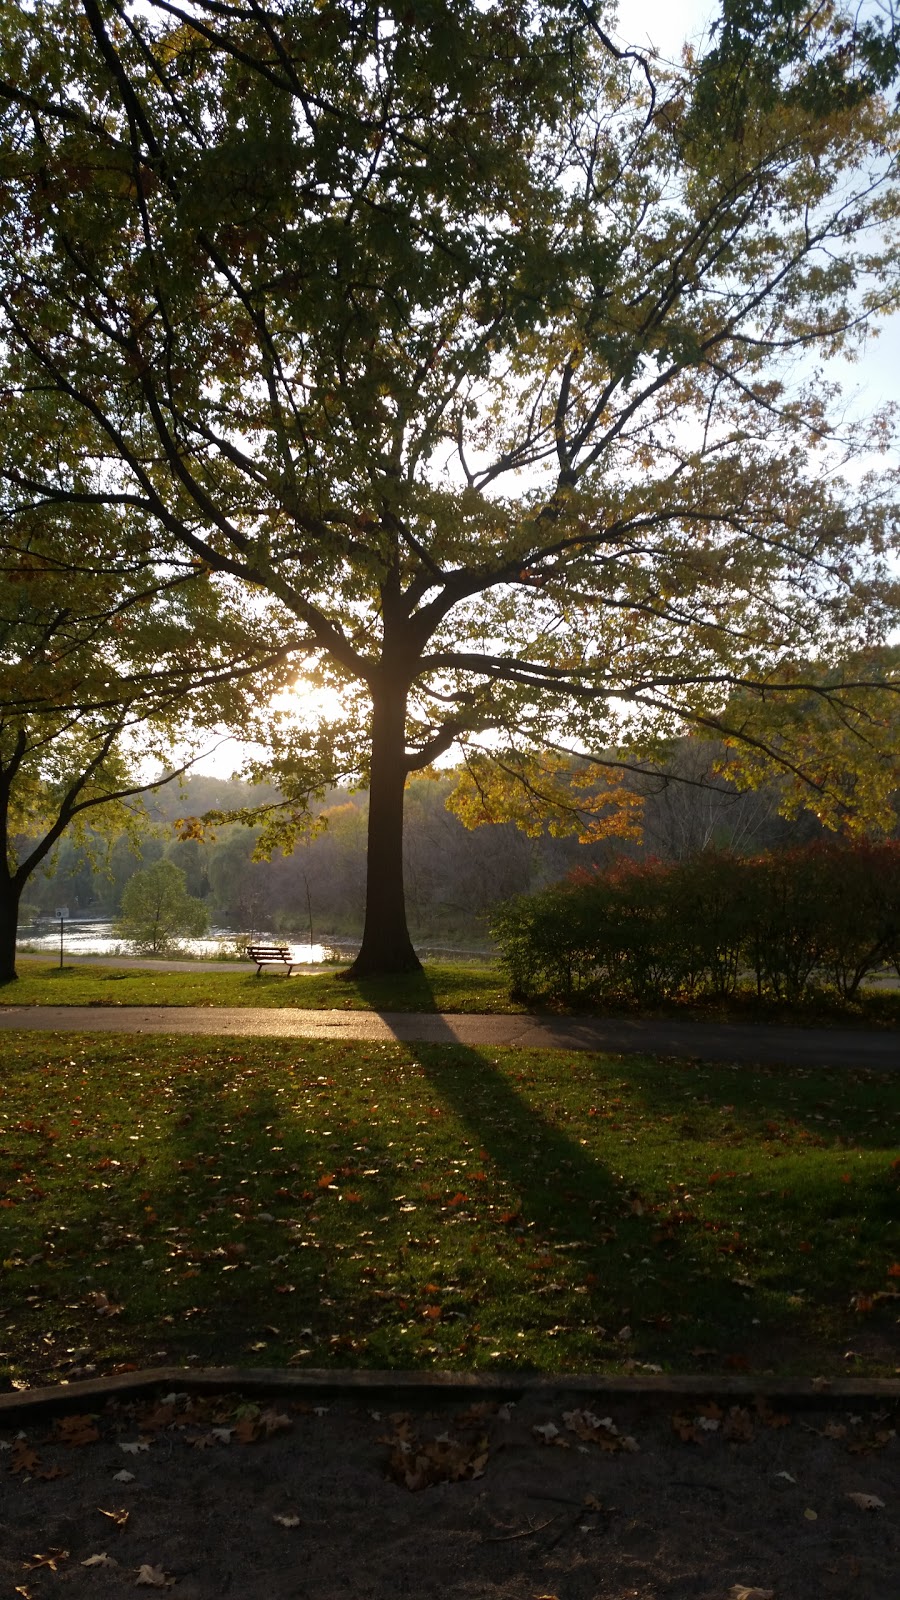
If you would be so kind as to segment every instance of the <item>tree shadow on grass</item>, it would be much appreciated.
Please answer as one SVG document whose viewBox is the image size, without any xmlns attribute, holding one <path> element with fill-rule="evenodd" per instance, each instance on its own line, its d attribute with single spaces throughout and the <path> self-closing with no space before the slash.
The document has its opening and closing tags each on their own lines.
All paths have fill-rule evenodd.
<svg viewBox="0 0 900 1600">
<path fill-rule="evenodd" d="M 759 1310 L 737 1281 L 748 1269 L 725 1235 L 670 1221 L 677 1206 L 637 1131 L 607 1138 L 595 1113 L 631 1095 L 649 1130 L 680 1102 L 666 1087 L 685 1069 L 657 1065 L 642 1078 L 640 1061 L 462 1047 L 447 1028 L 442 1042 L 416 1045 L 201 1040 L 29 1041 L 37 1073 L 23 1085 L 23 1103 L 37 1119 L 44 1083 L 56 1084 L 46 1103 L 62 1134 L 31 1167 L 38 1182 L 70 1184 L 57 1195 L 0 1215 L 25 1268 L 49 1223 L 63 1224 L 58 1258 L 15 1279 L 24 1303 L 25 1277 L 56 1313 L 69 1345 L 88 1344 L 103 1363 L 156 1360 L 277 1365 L 401 1367 L 535 1366 L 601 1371 L 629 1357 L 684 1368 L 694 1344 L 728 1353 L 749 1351 L 754 1369 L 770 1364 L 771 1313 L 747 1344 L 749 1318 Z M 40 1351 L 48 1310 L 25 1314 L 44 1374 L 53 1371 L 54 1350 Z M 800 1308 L 789 1332 L 802 1357 L 806 1312 Z M 79 1089 L 81 1125 L 67 1133 L 73 1088 Z M 93 1083 L 102 1112 L 92 1127 L 85 1111 Z M 125 1308 L 111 1316 L 93 1301 L 98 1293 Z M 66 1288 L 61 1292 L 62 1243 L 68 1240 Z M 665 1134 L 665 1150 L 678 1149 L 679 1129 Z M 46 1079 L 48 1059 L 67 1071 Z"/>
</svg>

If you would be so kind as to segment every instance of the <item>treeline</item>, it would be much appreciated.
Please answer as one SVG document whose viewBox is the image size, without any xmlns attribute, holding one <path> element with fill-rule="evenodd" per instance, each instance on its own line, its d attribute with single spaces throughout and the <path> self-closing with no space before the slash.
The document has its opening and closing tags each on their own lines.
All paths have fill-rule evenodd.
<svg viewBox="0 0 900 1600">
<path fill-rule="evenodd" d="M 490 943 L 489 918 L 498 903 L 543 889 L 580 867 L 593 872 L 621 858 L 679 861 L 714 848 L 740 855 L 816 837 L 820 829 L 809 815 L 790 825 L 777 815 L 777 795 L 769 789 L 740 795 L 710 776 L 710 747 L 685 742 L 667 775 L 632 779 L 644 796 L 642 840 L 610 838 L 583 845 L 577 837 L 527 836 L 509 821 L 468 829 L 445 805 L 458 779 L 452 770 L 411 779 L 406 798 L 405 875 L 411 930 L 420 943 L 475 946 Z M 212 925 L 240 933 L 273 932 L 290 938 L 354 937 L 361 931 L 364 905 L 367 798 L 364 792 L 334 791 L 317 810 L 325 828 L 291 852 L 263 862 L 252 859 L 260 830 L 238 824 L 221 825 L 211 841 L 178 840 L 175 819 L 213 809 L 228 810 L 263 802 L 273 791 L 227 780 L 196 776 L 180 787 L 161 788 L 151 799 L 134 832 L 107 841 L 88 834 L 84 841 L 63 840 L 52 875 L 33 879 L 24 918 L 51 914 L 55 904 L 66 903 L 75 914 L 119 917 L 125 886 L 138 868 L 165 857 L 184 870 L 188 893 L 204 902 Z"/>
<path fill-rule="evenodd" d="M 843 1002 L 853 1001 L 866 977 L 888 965 L 900 972 L 900 841 L 849 843 L 831 839 L 747 859 L 711 851 L 677 863 L 624 861 L 604 872 L 577 870 L 567 882 L 506 904 L 494 917 L 494 931 L 514 990 L 523 997 L 619 999 L 643 1003 L 698 996 L 726 999 L 750 983 L 758 996 L 798 1004 L 824 991 Z"/>
</svg>

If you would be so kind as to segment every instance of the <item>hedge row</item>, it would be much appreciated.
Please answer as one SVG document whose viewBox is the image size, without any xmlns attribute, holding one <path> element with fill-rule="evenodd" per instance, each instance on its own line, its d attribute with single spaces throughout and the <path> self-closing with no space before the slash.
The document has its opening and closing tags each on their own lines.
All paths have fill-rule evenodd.
<svg viewBox="0 0 900 1600">
<path fill-rule="evenodd" d="M 507 903 L 496 915 L 492 928 L 514 991 L 523 997 L 618 997 L 644 1002 L 703 995 L 726 997 L 751 984 L 759 995 L 795 1003 L 824 990 L 850 1001 L 869 974 L 888 965 L 900 973 L 900 842 L 845 844 L 833 841 L 746 860 L 708 852 L 678 864 L 621 862 L 609 872 L 578 872 L 558 886 Z"/>
</svg>

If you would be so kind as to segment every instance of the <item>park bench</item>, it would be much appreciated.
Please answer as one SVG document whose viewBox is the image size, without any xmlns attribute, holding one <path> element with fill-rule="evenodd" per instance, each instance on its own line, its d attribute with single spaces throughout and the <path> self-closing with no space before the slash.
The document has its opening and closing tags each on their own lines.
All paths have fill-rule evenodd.
<svg viewBox="0 0 900 1600">
<path fill-rule="evenodd" d="M 264 964 L 275 964 L 280 963 L 287 967 L 289 977 L 292 973 L 293 964 L 288 946 L 266 945 L 249 945 L 246 949 L 246 958 L 257 963 L 257 978 Z"/>
</svg>

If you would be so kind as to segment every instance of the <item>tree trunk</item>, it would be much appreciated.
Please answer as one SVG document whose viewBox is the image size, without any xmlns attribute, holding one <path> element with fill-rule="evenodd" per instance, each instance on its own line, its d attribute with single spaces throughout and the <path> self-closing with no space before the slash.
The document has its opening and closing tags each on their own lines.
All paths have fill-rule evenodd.
<svg viewBox="0 0 900 1600">
<path fill-rule="evenodd" d="M 373 696 L 372 750 L 369 797 L 365 928 L 361 948 L 347 975 L 350 979 L 380 974 L 399 974 L 421 971 L 421 965 L 411 943 L 407 925 L 403 870 L 403 821 L 406 768 L 406 686 L 388 685 L 378 687 Z"/>
<path fill-rule="evenodd" d="M 18 975 L 16 969 L 16 946 L 19 914 L 20 888 L 4 873 L 4 881 L 0 881 L 0 984 L 16 980 Z"/>
</svg>

